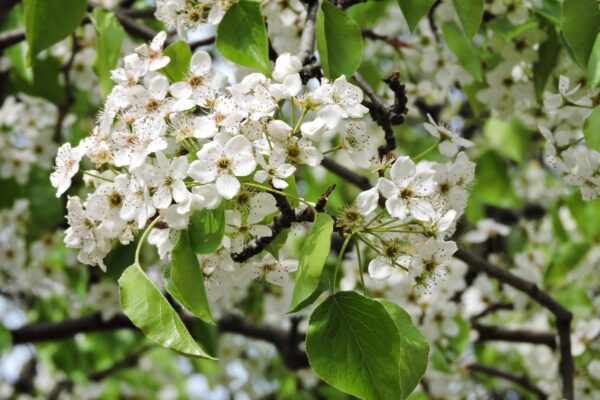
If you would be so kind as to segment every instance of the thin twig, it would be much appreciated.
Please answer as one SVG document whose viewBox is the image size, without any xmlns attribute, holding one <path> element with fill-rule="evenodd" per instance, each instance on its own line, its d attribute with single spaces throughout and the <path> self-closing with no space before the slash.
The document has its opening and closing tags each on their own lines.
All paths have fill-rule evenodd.
<svg viewBox="0 0 600 400">
<path fill-rule="evenodd" d="M 300 40 L 299 51 L 297 55 L 303 65 L 307 64 L 314 51 L 315 41 L 316 17 L 319 6 L 319 2 L 315 0 L 311 0 L 308 4 L 307 13 L 302 35 Z"/>
<path fill-rule="evenodd" d="M 502 370 L 486 365 L 475 363 L 467 366 L 468 369 L 474 372 L 478 372 L 503 379 L 516 384 L 536 395 L 538 399 L 542 400 L 547 399 L 548 395 L 539 388 L 539 387 L 532 383 L 526 375 L 519 375 L 506 371 Z"/>
</svg>

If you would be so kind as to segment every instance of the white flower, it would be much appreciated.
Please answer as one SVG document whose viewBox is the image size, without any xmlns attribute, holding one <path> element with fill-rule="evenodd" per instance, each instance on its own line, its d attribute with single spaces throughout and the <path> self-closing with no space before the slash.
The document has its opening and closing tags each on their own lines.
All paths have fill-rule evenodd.
<svg viewBox="0 0 600 400">
<path fill-rule="evenodd" d="M 165 209 L 170 205 L 172 200 L 181 205 L 181 213 L 188 212 L 191 204 L 191 194 L 187 189 L 183 180 L 187 177 L 188 165 L 187 157 L 177 157 L 171 161 L 161 152 L 156 152 L 156 158 L 155 171 L 151 178 L 156 187 L 152 199 L 154 206 L 158 209 Z"/>
<path fill-rule="evenodd" d="M 369 110 L 361 104 L 363 100 L 363 93 L 361 89 L 347 82 L 346 77 L 343 75 L 336 79 L 333 84 L 325 83 L 310 94 L 310 98 L 313 103 L 322 105 L 318 109 L 318 116 L 324 120 L 328 129 L 334 129 L 342 118 L 359 118 L 365 115 Z"/>
<path fill-rule="evenodd" d="M 248 139 L 241 135 L 237 135 L 227 141 L 224 145 L 218 140 L 208 143 L 197 153 L 198 159 L 190 164 L 189 171 L 190 176 L 200 183 L 207 183 L 216 182 L 216 186 L 217 190 L 221 196 L 227 199 L 232 199 L 238 192 L 241 186 L 236 176 L 249 176 L 255 169 L 257 164 L 254 157 L 252 145 Z"/>
<path fill-rule="evenodd" d="M 301 138 L 299 139 L 295 136 L 291 136 L 288 141 L 285 149 L 288 160 L 300 164 L 306 164 L 310 166 L 316 166 L 320 164 L 323 158 L 322 153 L 313 145 L 312 141 L 306 138 Z"/>
<path fill-rule="evenodd" d="M 113 140 L 116 151 L 114 158 L 114 162 L 116 166 L 129 166 L 129 170 L 133 170 L 141 166 L 149 155 L 155 152 L 167 149 L 167 142 L 162 136 L 166 129 L 166 123 L 160 118 L 144 118 L 135 122 L 131 130 L 127 126 L 113 133 Z"/>
<path fill-rule="evenodd" d="M 292 175 L 297 170 L 294 166 L 285 162 L 285 157 L 283 153 L 274 151 L 270 158 L 268 163 L 265 161 L 263 156 L 259 154 L 257 160 L 262 169 L 257 171 L 254 176 L 255 182 L 263 183 L 268 180 L 276 189 L 285 189 L 289 184 L 284 180 Z"/>
<path fill-rule="evenodd" d="M 235 253 L 242 251 L 245 246 L 251 241 L 255 239 L 272 235 L 272 231 L 267 225 L 259 224 L 264 218 L 258 214 L 250 213 L 247 217 L 245 223 L 240 212 L 238 211 L 226 210 L 226 232 L 232 234 L 231 243 L 231 251 Z"/>
<path fill-rule="evenodd" d="M 391 169 L 390 173 L 392 180 L 380 177 L 377 186 L 382 195 L 387 198 L 386 203 L 386 209 L 391 216 L 402 219 L 410 215 L 419 220 L 423 221 L 427 221 L 435 217 L 435 211 L 428 197 L 434 193 L 435 189 L 435 183 L 432 178 L 433 176 L 433 171 L 421 167 L 417 168 L 413 162 L 409 157 L 404 156 L 398 158 L 394 163 Z"/>
<path fill-rule="evenodd" d="M 379 256 L 374 259 L 369 263 L 368 270 L 369 275 L 372 279 L 379 280 L 383 280 L 387 279 L 392 276 L 395 268 L 399 265 L 406 267 L 410 264 L 410 257 L 405 255 L 400 255 L 397 257 L 392 259 L 388 257 Z"/>
<path fill-rule="evenodd" d="M 281 256 L 277 259 L 269 253 L 261 260 L 254 262 L 253 265 L 254 269 L 252 275 L 254 279 L 264 278 L 268 282 L 275 285 L 283 286 L 290 280 L 289 273 L 295 271 L 298 266 L 298 260 L 286 259 Z"/>
<path fill-rule="evenodd" d="M 144 59 L 147 64 L 147 68 L 151 71 L 156 71 L 166 66 L 170 61 L 169 57 L 163 55 L 163 46 L 166 40 L 167 36 L 166 32 L 162 31 L 157 34 L 153 39 L 150 45 L 144 44 L 136 48 L 136 52 Z"/>
<path fill-rule="evenodd" d="M 363 168 L 367 168 L 371 165 L 371 161 L 377 157 L 377 147 L 374 138 L 373 132 L 368 132 L 366 123 L 363 121 L 354 121 L 350 120 L 345 123 L 342 133 L 343 141 L 343 147 L 349 154 L 353 162 L 358 166 Z"/>
<path fill-rule="evenodd" d="M 147 177 L 146 177 L 142 171 L 131 175 L 128 185 L 129 194 L 124 201 L 120 213 L 120 217 L 127 221 L 137 221 L 137 227 L 141 229 L 145 226 L 149 218 L 151 218 L 156 213 L 156 209 L 153 204 Z"/>
<path fill-rule="evenodd" d="M 214 81 L 215 76 L 212 71 L 212 61 L 210 56 L 207 52 L 200 50 L 191 57 L 188 75 L 185 81 L 173 83 L 170 88 L 170 92 L 177 100 L 173 108 L 178 111 L 187 110 L 197 105 L 202 106 L 206 106 L 206 102 L 214 96 L 214 91 L 218 85 Z"/>
<path fill-rule="evenodd" d="M 72 148 L 70 143 L 65 143 L 58 149 L 58 153 L 55 162 L 55 171 L 50 176 L 51 185 L 57 189 L 56 197 L 60 197 L 70 186 L 72 177 L 79 171 L 79 164 L 85 152 L 83 148 L 79 146 Z"/>
<path fill-rule="evenodd" d="M 584 353 L 585 351 L 592 342 L 600 336 L 600 319 L 595 318 L 588 321 L 578 321 L 574 331 L 571 335 L 572 346 L 571 351 L 574 356 L 578 356 Z"/>
<path fill-rule="evenodd" d="M 428 286 L 433 283 L 437 283 L 441 279 L 445 278 L 445 267 L 451 259 L 452 255 L 456 252 L 457 246 L 455 242 L 449 241 L 445 241 L 428 240 L 423 246 L 419 247 L 412 258 L 410 274 L 414 278 L 418 285 L 424 286 Z"/>
<path fill-rule="evenodd" d="M 107 232 L 110 237 L 117 237 L 127 223 L 120 216 L 120 212 L 125 200 L 128 195 L 128 184 L 129 180 L 127 175 L 122 174 L 115 177 L 113 182 L 103 182 L 96 190 L 86 201 L 86 208 L 90 214 L 101 220 L 101 226 Z"/>
<path fill-rule="evenodd" d="M 448 157 L 452 157 L 456 155 L 460 147 L 468 148 L 473 146 L 473 142 L 463 138 L 456 133 L 441 124 L 436 123 L 431 115 L 428 114 L 429 123 L 426 122 L 424 125 L 427 131 L 433 136 L 441 140 L 438 146 L 440 153 Z"/>
<path fill-rule="evenodd" d="M 107 269 L 102 260 L 110 250 L 111 246 L 110 241 L 99 228 L 100 222 L 87 213 L 84 209 L 79 197 L 69 197 L 67 204 L 68 213 L 67 218 L 70 227 L 65 232 L 64 242 L 68 248 L 79 248 L 78 260 L 84 264 L 95 265 L 99 265 L 104 272 Z"/>
<path fill-rule="evenodd" d="M 482 243 L 486 241 L 490 238 L 496 236 L 507 236 L 510 231 L 510 228 L 491 219 L 482 219 L 477 222 L 476 229 L 469 232 L 464 235 L 462 239 L 468 243 Z"/>
<path fill-rule="evenodd" d="M 361 192 L 357 197 L 356 201 L 356 205 L 358 210 L 362 215 L 366 216 L 372 213 L 378 206 L 379 194 L 377 186 L 372 188 L 366 191 Z"/>
</svg>

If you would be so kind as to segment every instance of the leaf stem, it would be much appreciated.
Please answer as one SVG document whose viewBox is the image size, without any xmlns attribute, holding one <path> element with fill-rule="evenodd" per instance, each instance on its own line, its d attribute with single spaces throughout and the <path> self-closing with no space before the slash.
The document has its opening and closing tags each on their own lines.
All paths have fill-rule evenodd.
<svg viewBox="0 0 600 400">
<path fill-rule="evenodd" d="M 418 161 L 424 157 L 433 150 L 439 145 L 440 141 L 437 141 L 429 147 L 427 148 L 422 152 L 416 156 L 412 157 L 413 161 Z"/>
<path fill-rule="evenodd" d="M 154 227 L 160 220 L 162 216 L 157 216 L 148 226 L 144 231 L 138 243 L 135 253 L 135 263 L 139 265 L 140 265 L 139 262 L 141 250 L 142 246 L 150 232 Z"/>
<path fill-rule="evenodd" d="M 83 171 L 83 174 L 87 175 L 94 178 L 109 182 L 114 183 L 114 180 L 108 178 L 95 174 L 91 173 L 87 171 Z"/>
</svg>

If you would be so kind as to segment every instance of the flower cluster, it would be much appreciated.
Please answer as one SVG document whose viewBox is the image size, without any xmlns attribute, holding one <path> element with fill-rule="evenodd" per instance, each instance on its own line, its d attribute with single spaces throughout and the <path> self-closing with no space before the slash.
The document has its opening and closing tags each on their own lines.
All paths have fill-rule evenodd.
<svg viewBox="0 0 600 400">
<path fill-rule="evenodd" d="M 360 193 L 354 205 L 343 210 L 342 215 L 337 222 L 343 232 L 355 236 L 365 247 L 364 251 L 374 253 L 367 270 L 371 278 L 381 280 L 390 278 L 396 269 L 406 270 L 419 287 L 426 289 L 445 277 L 444 268 L 457 248 L 455 242 L 445 240 L 454 232 L 456 221 L 463 214 L 468 198 L 467 188 L 474 176 L 474 163 L 470 161 L 464 152 L 460 152 L 455 158 L 445 163 L 422 161 L 416 164 L 407 156 L 398 157 L 389 168 L 389 178 L 380 177 L 375 188 Z M 380 200 L 385 201 L 385 211 L 376 212 Z"/>
<path fill-rule="evenodd" d="M 166 34 L 161 33 L 148 45 L 143 45 L 124 59 L 124 65 L 113 72 L 115 86 L 106 100 L 99 122 L 90 135 L 74 147 L 67 143 L 58 150 L 55 172 L 50 177 L 59 197 L 69 188 L 82 160 L 87 159 L 95 169 L 84 171 L 86 182 L 92 190 L 84 200 L 76 196 L 70 197 L 67 204 L 69 228 L 65 239 L 66 246 L 80 249 L 79 261 L 104 267 L 103 259 L 110 250 L 115 238 L 126 244 L 132 241 L 135 233 L 159 217 L 165 226 L 158 226 L 150 233 L 149 241 L 157 247 L 162 258 L 167 256 L 177 239 L 179 230 L 187 228 L 190 216 L 195 210 L 214 209 L 222 204 L 226 210 L 227 237 L 218 253 L 206 257 L 206 275 L 228 270 L 229 253 L 238 252 L 254 240 L 272 234 L 266 222 L 278 211 L 274 195 L 287 187 L 297 165 L 318 166 L 323 157 L 320 147 L 337 132 L 342 132 L 342 147 L 358 165 L 368 166 L 377 153 L 373 136 L 368 133 L 364 122 L 357 120 L 367 112 L 362 103 L 362 91 L 341 77 L 332 82 L 323 79 L 313 91 L 304 89 L 299 75 L 300 61 L 289 54 L 282 54 L 276 62 L 272 80 L 259 73 L 249 74 L 239 83 L 228 86 L 223 76 L 213 71 L 209 54 L 201 50 L 192 56 L 185 80 L 171 83 L 160 71 L 171 61 L 161 53 Z M 265 276 L 268 281 L 278 282 L 293 267 L 274 258 L 255 262 L 251 276 Z M 219 271 L 215 271 L 209 265 L 219 265 Z"/>
<path fill-rule="evenodd" d="M 44 169 L 50 169 L 57 147 L 54 143 L 53 137 L 55 133 L 57 110 L 53 104 L 45 100 L 28 96 L 24 94 L 17 96 L 11 96 L 5 99 L 0 111 L 0 129 L 2 133 L 0 137 L 0 177 L 5 178 L 14 178 L 19 184 L 25 184 L 28 180 L 32 166 L 36 165 Z"/>
<path fill-rule="evenodd" d="M 600 102 L 600 91 L 596 90 L 585 93 L 580 93 L 580 85 L 571 88 L 570 79 L 561 75 L 559 81 L 559 93 L 546 93 L 544 100 L 544 108 L 549 120 L 539 124 L 539 130 L 545 139 L 544 156 L 546 163 L 559 172 L 568 184 L 578 187 L 584 200 L 591 200 L 600 195 L 600 153 L 587 146 L 583 134 L 584 120 L 591 114 L 593 107 Z"/>
</svg>

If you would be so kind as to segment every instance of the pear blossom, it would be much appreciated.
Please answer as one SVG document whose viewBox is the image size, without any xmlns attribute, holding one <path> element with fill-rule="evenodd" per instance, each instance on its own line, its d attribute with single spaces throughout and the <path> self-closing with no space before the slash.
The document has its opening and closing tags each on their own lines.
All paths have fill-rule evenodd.
<svg viewBox="0 0 600 400">
<path fill-rule="evenodd" d="M 424 125 L 427 131 L 433 136 L 441 140 L 438 146 L 440 153 L 448 157 L 453 157 L 457 154 L 460 147 L 468 148 L 473 146 L 473 142 L 463 138 L 448 128 L 440 124 L 436 123 L 432 116 L 428 114 L 429 123 L 425 123 Z"/>
<path fill-rule="evenodd" d="M 240 188 L 240 183 L 236 177 L 241 177 L 250 175 L 255 169 L 257 164 L 253 152 L 252 145 L 248 139 L 240 135 L 238 135 L 226 141 L 223 136 L 221 141 L 216 140 L 205 145 L 197 154 L 198 159 L 190 164 L 188 174 L 200 183 L 208 183 L 215 182 L 217 190 L 221 196 L 227 199 L 233 198 L 238 192 Z"/>
<path fill-rule="evenodd" d="M 390 171 L 392 180 L 385 178 L 379 178 L 377 186 L 382 195 L 387 198 L 386 203 L 386 208 L 391 216 L 399 218 L 405 218 L 410 215 L 419 220 L 426 221 L 430 219 L 434 216 L 434 209 L 429 198 L 435 191 L 435 181 L 432 179 L 434 174 L 432 170 L 426 169 L 421 166 L 417 167 L 409 157 L 404 156 L 398 158 L 394 163 Z"/>
<path fill-rule="evenodd" d="M 50 176 L 50 180 L 52 184 L 57 190 L 56 196 L 59 197 L 71 186 L 71 179 L 78 171 L 81 160 L 85 153 L 85 149 L 79 146 L 72 148 L 71 144 L 67 142 L 59 148 L 55 163 L 55 171 Z"/>
</svg>

